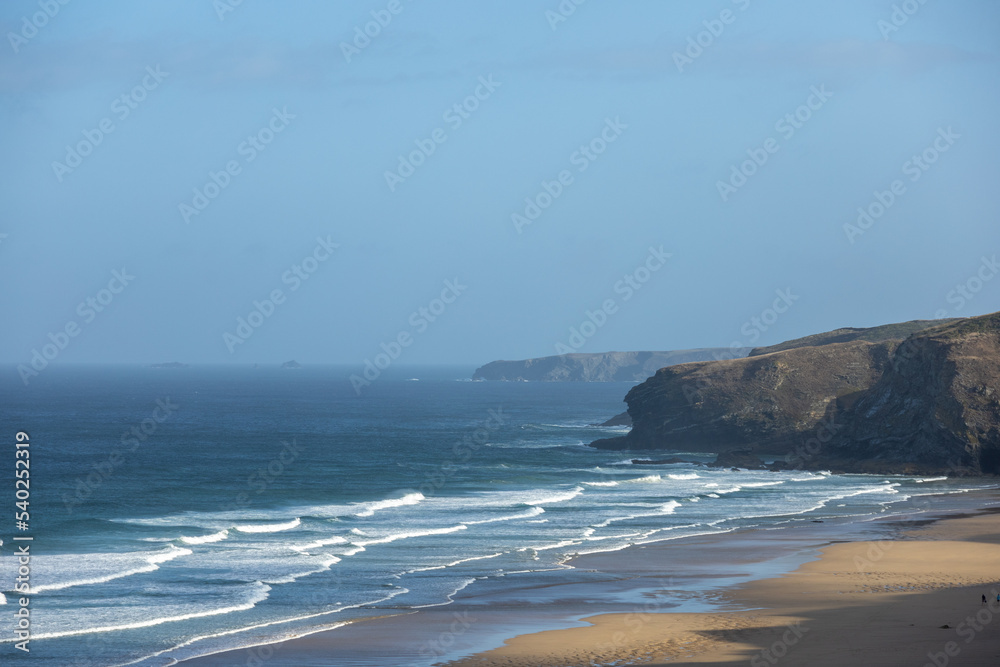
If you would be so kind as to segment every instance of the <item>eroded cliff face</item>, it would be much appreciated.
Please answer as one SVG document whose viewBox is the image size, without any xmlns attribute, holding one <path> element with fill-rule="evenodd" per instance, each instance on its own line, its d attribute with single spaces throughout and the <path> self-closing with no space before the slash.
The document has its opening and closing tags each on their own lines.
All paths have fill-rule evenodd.
<svg viewBox="0 0 1000 667">
<path fill-rule="evenodd" d="M 890 366 L 883 375 L 844 417 L 843 426 L 831 443 L 815 456 L 817 464 L 863 471 L 931 471 L 958 474 L 1000 474 L 1000 312 L 990 315 L 963 320 L 913 335 L 897 348 Z"/>
<path fill-rule="evenodd" d="M 955 320 L 910 335 L 906 340 L 856 341 L 794 348 L 737 360 L 685 364 L 662 369 L 625 396 L 634 426 L 628 436 L 596 441 L 592 446 L 613 449 L 663 449 L 675 451 L 716 452 L 738 449 L 779 457 L 792 467 L 854 472 L 936 474 L 1000 474 L 1000 312 L 980 317 Z"/>
<path fill-rule="evenodd" d="M 816 347 L 797 348 L 760 356 L 734 360 L 683 364 L 659 370 L 656 375 L 631 390 L 626 397 L 634 428 L 626 437 L 595 441 L 594 447 L 618 449 L 667 449 L 675 451 L 714 452 L 743 448 L 782 456 L 800 440 L 834 419 L 881 376 L 898 341 L 875 343 L 856 341 Z"/>
</svg>

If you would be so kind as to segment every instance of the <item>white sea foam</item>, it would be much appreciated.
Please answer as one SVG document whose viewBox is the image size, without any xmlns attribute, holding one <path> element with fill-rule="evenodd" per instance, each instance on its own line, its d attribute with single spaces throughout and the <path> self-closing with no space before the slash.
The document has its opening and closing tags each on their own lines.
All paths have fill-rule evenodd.
<svg viewBox="0 0 1000 667">
<path fill-rule="evenodd" d="M 581 482 L 587 486 L 598 487 L 614 487 L 619 485 L 619 481 L 608 481 L 604 482 Z"/>
<path fill-rule="evenodd" d="M 571 500 L 582 494 L 584 490 L 581 486 L 577 486 L 569 490 L 561 493 L 555 493 L 548 495 L 543 495 L 540 497 L 533 496 L 522 500 L 520 504 L 527 505 L 537 506 L 545 504 L 552 504 L 564 502 Z"/>
<path fill-rule="evenodd" d="M 914 479 L 913 481 L 917 483 L 933 482 L 938 481 L 943 481 L 949 478 L 945 476 L 943 477 L 934 477 L 930 478 Z"/>
<path fill-rule="evenodd" d="M 742 486 L 746 488 L 758 488 L 762 487 L 775 486 L 784 484 L 784 481 L 773 481 L 769 482 L 758 482 L 742 483 Z"/>
<path fill-rule="evenodd" d="M 701 478 L 698 474 L 694 473 L 683 473 L 681 474 L 668 474 L 668 478 L 675 480 L 688 480 Z"/>
<path fill-rule="evenodd" d="M 516 514 L 475 521 L 469 521 L 463 522 L 467 525 L 475 525 L 509 521 L 512 520 L 532 518 L 541 514 L 546 510 L 540 507 L 532 507 L 525 512 Z"/>
<path fill-rule="evenodd" d="M 660 475 L 648 475 L 639 478 L 635 478 L 626 480 L 621 480 L 625 483 L 655 483 L 663 481 Z"/>
<path fill-rule="evenodd" d="M 667 514 L 672 514 L 675 512 L 676 508 L 681 506 L 681 503 L 674 500 L 671 500 L 661 506 L 660 511 Z"/>
<path fill-rule="evenodd" d="M 399 595 L 410 592 L 408 588 L 399 588 L 385 597 L 316 613 L 276 620 L 249 626 L 226 630 L 215 633 L 194 637 L 172 647 L 127 663 L 123 663 L 117 667 L 124 667 L 146 661 L 151 658 L 158 657 L 192 645 L 198 642 L 252 631 L 267 627 L 302 621 L 338 613 L 342 611 L 385 602 Z M 305 631 L 297 630 L 287 636 L 287 639 L 296 638 L 331 630 L 347 625 L 351 622 L 340 622 L 312 628 Z M 284 639 L 276 637 L 267 642 L 260 642 L 242 645 L 241 649 L 280 642 Z M 211 653 L 201 654 L 197 657 L 202 657 L 219 652 L 232 650 L 228 647 Z M 175 661 L 166 664 L 177 664 Z"/>
<path fill-rule="evenodd" d="M 366 508 L 361 511 L 356 513 L 355 516 L 362 517 L 368 517 L 373 515 L 376 511 L 398 507 L 411 505 L 415 505 L 424 500 L 426 498 L 419 492 L 405 494 L 402 498 L 390 499 L 363 504 L 359 506 Z"/>
<path fill-rule="evenodd" d="M 191 550 L 171 545 L 170 549 L 166 551 L 153 553 L 143 558 L 145 565 L 88 578 L 35 586 L 31 588 L 32 593 L 38 594 L 46 591 L 61 590 L 73 587 L 80 586 L 100 584 L 135 575 L 152 572 L 158 570 L 160 565 L 176 558 L 193 554 Z"/>
<path fill-rule="evenodd" d="M 296 518 L 291 521 L 278 524 L 261 524 L 239 525 L 234 527 L 237 531 L 245 533 L 266 533 L 281 532 L 297 528 L 301 523 L 300 518 Z"/>
<path fill-rule="evenodd" d="M 187 544 L 195 545 L 218 542 L 227 538 L 229 534 L 229 530 L 224 530 L 208 535 L 191 537 L 183 536 L 179 540 Z"/>
<path fill-rule="evenodd" d="M 291 549 L 300 552 L 314 550 L 327 546 L 337 544 L 345 544 L 349 542 L 346 538 L 339 536 L 333 536 L 333 537 L 317 540 L 306 544 L 298 545 L 290 545 Z"/>
<path fill-rule="evenodd" d="M 416 568 L 406 571 L 402 574 L 407 574 L 444 569 L 470 562 L 495 558 L 501 556 L 505 552 L 498 552 L 490 555 L 471 557 L 457 560 L 441 565 Z"/>
<path fill-rule="evenodd" d="M 308 570 L 302 571 L 271 579 L 264 579 L 264 584 L 287 584 L 292 583 L 302 578 L 327 571 L 334 565 L 341 562 L 341 558 L 328 554 L 324 554 L 325 558 L 317 564 L 319 566 Z"/>
<path fill-rule="evenodd" d="M 400 540 L 413 538 L 448 534 L 468 529 L 463 523 L 455 526 L 417 531 L 396 533 L 380 538 L 368 541 L 358 541 L 354 542 L 355 545 L 365 547 L 372 545 L 391 543 Z"/>
<path fill-rule="evenodd" d="M 259 603 L 267 599 L 270 587 L 258 581 L 255 585 L 255 590 L 246 602 L 236 605 L 215 609 L 172 616 L 162 617 L 117 625 L 93 627 L 60 632 L 45 633 L 34 635 L 31 639 L 45 639 L 138 629 L 151 627 L 163 624 L 232 613 L 252 609 Z"/>
</svg>

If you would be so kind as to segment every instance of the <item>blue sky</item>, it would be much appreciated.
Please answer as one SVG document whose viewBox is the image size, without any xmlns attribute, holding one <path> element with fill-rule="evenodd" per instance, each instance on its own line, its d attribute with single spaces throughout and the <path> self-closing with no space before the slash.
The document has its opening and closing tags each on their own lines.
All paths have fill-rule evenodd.
<svg viewBox="0 0 1000 667">
<path fill-rule="evenodd" d="M 0 136 L 5 154 L 0 171 L 0 279 L 3 283 L 0 360 L 22 364 L 48 344 L 52 363 L 184 361 L 198 363 L 362 363 L 404 336 L 398 363 L 481 363 L 554 354 L 560 342 L 582 352 L 768 344 L 828 329 L 997 311 L 1000 288 L 991 259 L 1000 252 L 998 134 L 1000 7 L 986 0 L 907 2 L 859 1 L 564 2 L 562 17 L 558 0 L 448 3 L 424 0 L 282 3 L 246 0 L 225 13 L 208 1 L 66 3 L 13 0 L 0 6 Z M 859 206 L 881 215 L 858 227 Z M 652 270 L 651 249 L 670 256 Z"/>
</svg>

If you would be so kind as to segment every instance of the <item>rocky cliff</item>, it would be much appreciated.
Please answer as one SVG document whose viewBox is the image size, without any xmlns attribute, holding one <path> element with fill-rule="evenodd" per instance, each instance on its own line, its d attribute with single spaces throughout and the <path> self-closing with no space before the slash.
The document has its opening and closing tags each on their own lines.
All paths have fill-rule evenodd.
<svg viewBox="0 0 1000 667">
<path fill-rule="evenodd" d="M 508 381 L 640 381 L 649 378 L 660 368 L 677 364 L 714 359 L 727 359 L 746 356 L 750 348 L 703 348 L 687 350 L 651 352 L 633 352 L 577 353 L 516 361 L 495 361 L 478 368 L 473 375 L 473 379 Z"/>
<path fill-rule="evenodd" d="M 921 326 L 904 341 L 881 336 L 886 330 L 865 336 L 852 329 L 849 342 L 829 342 L 844 333 L 813 338 L 826 344 L 790 347 L 737 360 L 685 364 L 664 369 L 629 392 L 626 399 L 634 426 L 628 436 L 596 441 L 592 446 L 613 449 L 663 449 L 677 451 L 715 452 L 742 449 L 783 459 L 791 466 L 865 472 L 964 473 L 1000 473 L 1000 313 L 975 318 L 941 321 L 929 328 Z M 905 331 L 906 323 L 895 330 Z"/>
<path fill-rule="evenodd" d="M 959 474 L 1000 474 L 1000 312 L 990 315 L 960 320 L 913 335 L 896 349 L 890 366 L 882 376 L 843 417 L 843 426 L 830 443 L 815 454 L 815 465 L 863 471 L 886 472 L 932 471 Z"/>
<path fill-rule="evenodd" d="M 625 398 L 634 427 L 627 436 L 594 442 L 595 447 L 617 449 L 662 449 L 691 452 L 716 452 L 749 447 L 757 451 L 781 454 L 853 401 L 881 376 L 898 341 L 875 343 L 856 341 L 821 347 L 796 348 L 771 354 L 732 360 L 683 364 L 659 370 L 656 375 L 631 390 Z"/>
</svg>

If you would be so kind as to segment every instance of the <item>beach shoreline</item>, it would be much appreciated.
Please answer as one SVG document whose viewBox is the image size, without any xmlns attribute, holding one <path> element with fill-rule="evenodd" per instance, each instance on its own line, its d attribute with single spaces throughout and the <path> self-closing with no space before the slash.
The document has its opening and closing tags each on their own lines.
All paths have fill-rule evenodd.
<svg viewBox="0 0 1000 667">
<path fill-rule="evenodd" d="M 770 623 L 792 633 L 806 610 L 786 604 L 785 613 L 748 611 L 777 604 L 766 582 L 784 581 L 833 558 L 840 563 L 843 549 L 902 554 L 912 548 L 893 549 L 893 545 L 917 541 L 916 534 L 961 521 L 994 520 L 996 541 L 1000 545 L 1000 516 L 987 510 L 1000 504 L 1000 491 L 994 489 L 958 494 L 930 495 L 906 501 L 877 517 L 845 517 L 826 522 L 801 519 L 779 526 L 738 529 L 728 533 L 688 537 L 571 558 L 563 576 L 539 578 L 512 575 L 509 584 L 483 593 L 473 587 L 456 596 L 450 604 L 417 610 L 382 611 L 377 620 L 367 619 L 289 640 L 184 660 L 182 664 L 203 667 L 214 665 L 363 665 L 372 664 L 417 665 L 447 664 L 456 667 L 578 664 L 586 656 L 601 656 L 601 662 L 656 664 L 657 654 L 671 664 L 747 662 L 752 641 L 763 641 Z M 993 586 L 1000 582 L 1000 558 L 996 563 Z M 892 565 L 897 558 L 886 555 L 877 561 Z"/>
</svg>

